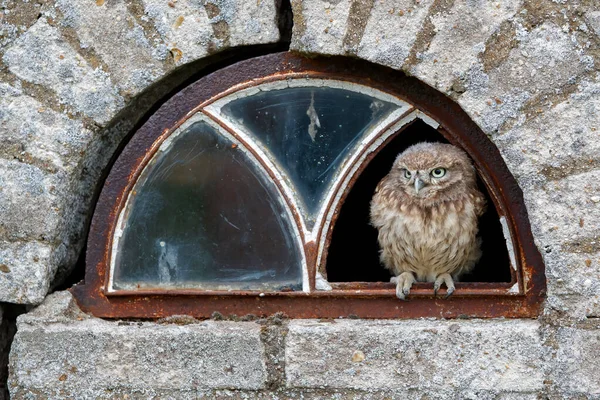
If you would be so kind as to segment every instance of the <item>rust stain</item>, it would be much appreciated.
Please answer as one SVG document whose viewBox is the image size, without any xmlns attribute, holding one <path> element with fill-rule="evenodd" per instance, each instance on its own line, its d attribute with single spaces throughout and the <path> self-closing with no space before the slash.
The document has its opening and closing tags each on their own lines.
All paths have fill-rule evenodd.
<svg viewBox="0 0 600 400">
<path fill-rule="evenodd" d="M 105 2 L 105 0 L 96 0 L 96 5 L 99 6 L 103 6 Z"/>
</svg>

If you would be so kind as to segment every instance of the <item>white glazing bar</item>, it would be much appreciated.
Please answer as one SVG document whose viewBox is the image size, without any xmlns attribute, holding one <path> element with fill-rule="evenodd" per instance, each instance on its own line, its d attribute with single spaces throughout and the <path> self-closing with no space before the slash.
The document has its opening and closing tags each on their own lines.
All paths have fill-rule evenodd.
<svg viewBox="0 0 600 400">
<path fill-rule="evenodd" d="M 507 221 L 505 216 L 501 216 L 500 221 L 505 239 L 508 252 L 510 260 L 511 266 L 517 272 L 517 266 L 516 259 L 512 237 Z"/>
</svg>

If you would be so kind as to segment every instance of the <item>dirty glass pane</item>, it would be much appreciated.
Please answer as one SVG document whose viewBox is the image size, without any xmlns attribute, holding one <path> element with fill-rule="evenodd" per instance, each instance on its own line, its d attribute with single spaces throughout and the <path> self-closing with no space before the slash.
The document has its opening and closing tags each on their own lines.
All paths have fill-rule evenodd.
<svg viewBox="0 0 600 400">
<path fill-rule="evenodd" d="M 274 185 L 241 149 L 203 122 L 197 122 L 175 138 L 168 149 L 157 154 L 140 178 L 127 205 L 122 236 L 118 243 L 113 280 L 113 289 L 158 288 L 253 289 L 302 289 L 301 254 L 293 235 L 294 230 Z"/>
<path fill-rule="evenodd" d="M 325 193 L 347 156 L 363 135 L 399 107 L 395 105 L 367 95 L 343 89 L 323 87 L 300 87 L 265 91 L 231 101 L 222 108 L 222 113 L 229 119 L 254 135 L 283 169 L 303 202 L 305 210 L 310 214 L 306 216 L 308 225 L 312 225 L 316 213 Z"/>
</svg>

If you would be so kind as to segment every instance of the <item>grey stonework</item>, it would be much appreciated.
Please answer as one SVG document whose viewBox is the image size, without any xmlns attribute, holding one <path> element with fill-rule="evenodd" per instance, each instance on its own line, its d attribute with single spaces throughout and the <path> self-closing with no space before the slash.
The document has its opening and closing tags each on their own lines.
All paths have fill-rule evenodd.
<svg viewBox="0 0 600 400">
<path fill-rule="evenodd" d="M 263 350 L 260 340 L 260 326 L 253 323 L 220 322 L 172 323 L 157 324 L 145 322 L 111 322 L 89 317 L 78 310 L 68 292 L 54 293 L 36 310 L 19 318 L 18 335 L 12 345 L 11 367 L 14 372 L 9 383 L 13 398 L 22 398 L 29 394 L 36 394 L 54 398 L 66 397 L 93 398 L 108 391 L 151 394 L 153 390 L 170 391 L 173 395 L 207 389 L 241 389 L 254 390 L 263 388 L 266 376 Z"/>
<path fill-rule="evenodd" d="M 11 391 L 14 398 L 243 398 L 320 398 L 363 399 L 402 398 L 552 399 L 573 398 L 600 399 L 598 324 L 600 304 L 600 12 L 595 1 L 512 0 L 502 1 L 472 0 L 292 0 L 294 20 L 291 50 L 309 55 L 348 55 L 391 67 L 422 80 L 454 99 L 495 143 L 523 190 L 535 240 L 546 264 L 548 297 L 539 320 L 445 321 L 316 321 L 170 324 L 103 321 L 81 314 L 67 294 L 57 294 L 29 315 L 21 317 L 11 356 Z M 95 192 L 104 169 L 125 136 L 160 98 L 186 79 L 185 68 L 199 68 L 221 51 L 237 46 L 278 42 L 278 1 L 204 0 L 58 0 L 0 1 L 0 302 L 40 304 L 58 281 L 71 271 L 80 254 Z M 121 371 L 117 380 L 110 380 L 111 366 Z M 224 339 L 233 347 L 225 352 Z M 114 343 L 127 344 L 126 352 Z M 164 347 L 165 340 L 178 348 Z M 169 371 L 183 374 L 174 379 Z"/>
<path fill-rule="evenodd" d="M 300 398 L 316 399 L 333 398 L 379 399 L 383 398 L 490 399 L 533 399 L 545 396 L 554 399 L 582 396 L 592 399 L 600 397 L 599 369 L 597 360 L 600 355 L 600 333 L 598 323 L 586 322 L 563 327 L 552 326 L 547 320 L 390 320 L 285 320 L 274 318 L 251 322 L 199 321 L 186 316 L 173 317 L 156 322 L 106 321 L 81 313 L 69 292 L 57 292 L 48 296 L 38 308 L 18 318 L 18 331 L 11 349 L 9 389 L 13 400 L 38 396 L 55 399 L 72 398 L 90 399 L 137 398 L 240 398 L 255 399 Z"/>
<path fill-rule="evenodd" d="M 505 321 L 501 320 L 445 321 L 427 320 L 405 321 L 364 321 L 344 320 L 324 322 L 298 320 L 291 322 L 287 339 L 286 358 L 287 384 L 291 387 L 323 387 L 341 389 L 345 388 L 379 390 L 421 390 L 432 395 L 458 393 L 497 392 L 535 393 L 543 390 L 543 351 L 540 335 L 540 324 L 536 321 Z"/>
</svg>

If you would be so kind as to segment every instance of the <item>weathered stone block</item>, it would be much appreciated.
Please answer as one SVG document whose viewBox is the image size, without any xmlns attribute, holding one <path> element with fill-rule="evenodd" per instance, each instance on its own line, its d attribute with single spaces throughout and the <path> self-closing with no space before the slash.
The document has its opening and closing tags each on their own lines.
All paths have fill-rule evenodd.
<svg viewBox="0 0 600 400">
<path fill-rule="evenodd" d="M 73 29 L 82 49 L 93 51 L 89 56 L 98 58 L 98 62 L 106 67 L 111 78 L 118 86 L 123 94 L 130 96 L 138 94 L 164 74 L 165 70 L 164 62 L 169 55 L 167 48 L 160 37 L 151 26 L 147 26 L 145 30 L 139 15 L 135 15 L 129 11 L 131 6 L 121 1 L 96 1 L 58 0 L 56 3 L 63 16 L 59 22 L 64 28 Z"/>
<path fill-rule="evenodd" d="M 26 398 L 33 395 L 48 398 L 110 398 L 111 393 L 139 393 L 152 397 L 158 393 L 188 397 L 198 391 L 209 389 L 242 389 L 255 390 L 263 387 L 266 377 L 263 347 L 260 340 L 260 326 L 254 323 L 217 322 L 212 321 L 181 324 L 160 324 L 148 322 L 128 322 L 106 321 L 89 317 L 78 310 L 69 293 L 61 292 L 49 296 L 39 309 L 18 318 L 18 331 L 13 343 L 10 360 L 11 374 L 9 384 L 12 398 Z"/>
<path fill-rule="evenodd" d="M 170 52 L 176 65 L 184 64 L 229 47 L 275 42 L 279 40 L 279 31 L 277 25 L 277 15 L 275 1 L 271 0 L 253 2 L 241 1 L 214 1 L 202 3 L 192 0 L 183 0 L 175 2 L 168 2 L 157 0 L 144 0 L 144 6 L 145 14 L 151 18 Z"/>
<path fill-rule="evenodd" d="M 35 166 L 19 162 L 15 160 L 11 161 L 0 159 L 0 213 L 0 233 L 12 240 L 24 239 L 45 240 L 58 227 L 60 214 L 52 208 L 54 204 L 54 199 L 52 186 L 57 184 L 56 179 L 39 168 Z"/>
<path fill-rule="evenodd" d="M 600 357 L 600 324 L 589 322 L 575 327 L 561 327 L 557 329 L 555 340 L 556 348 L 553 355 L 554 361 L 550 370 L 549 378 L 552 382 L 552 386 L 564 398 L 575 398 L 579 395 L 587 395 L 591 398 L 600 398 L 600 365 L 598 361 Z"/>
<path fill-rule="evenodd" d="M 279 11 L 278 8 L 279 0 L 264 0 L 252 2 L 241 0 L 234 1 L 228 0 L 220 0 L 211 2 L 218 6 L 219 13 L 210 18 L 215 30 L 215 36 L 219 39 L 219 25 L 226 24 L 225 32 L 229 34 L 229 41 L 225 35 L 222 40 L 222 46 L 237 46 L 267 43 L 274 43 L 280 40 L 280 34 L 278 26 Z"/>
<path fill-rule="evenodd" d="M 51 26 L 42 18 L 16 40 L 5 52 L 3 60 L 11 72 L 25 81 L 43 86 L 55 92 L 59 102 L 67 108 L 91 118 L 101 124 L 107 123 L 112 115 L 116 113 L 122 106 L 123 101 L 112 84 L 107 73 L 99 69 L 92 69 L 86 62 L 61 36 L 57 28 Z"/>
<path fill-rule="evenodd" d="M 366 390 L 403 389 L 407 391 L 417 390 L 422 393 L 450 398 L 458 393 L 466 394 L 474 392 L 535 393 L 543 388 L 542 351 L 539 322 L 518 320 L 464 321 L 385 321 L 340 320 L 333 322 L 301 321 L 290 321 L 286 347 L 286 363 L 287 383 L 289 387 L 360 388 Z"/>
<path fill-rule="evenodd" d="M 208 55 L 209 45 L 213 45 L 214 33 L 205 9 L 200 3 L 187 0 L 169 3 L 165 1 L 144 0 L 144 13 L 150 17 L 172 55 L 176 64 L 184 64 L 192 60 Z"/>
<path fill-rule="evenodd" d="M 23 93 L 20 85 L 12 86 L 0 83 L 0 125 L 3 135 L 0 151 L 0 264 L 5 265 L 0 271 L 0 301 L 19 303 L 40 303 L 46 294 L 58 265 L 64 262 L 65 247 L 68 243 L 58 236 L 65 228 L 69 219 L 75 217 L 74 210 L 66 204 L 74 196 L 69 178 L 69 174 L 78 174 L 82 155 L 93 136 L 80 121 L 70 119 L 64 114 L 53 110 Z M 70 248 L 71 253 L 78 251 Z"/>
<path fill-rule="evenodd" d="M 43 300 L 49 288 L 53 273 L 49 268 L 52 263 L 52 248 L 47 244 L 40 242 L 12 242 L 0 241 L 0 301 L 18 303 L 38 303 Z"/>
<path fill-rule="evenodd" d="M 363 36 L 358 38 L 360 45 L 358 49 L 358 57 L 393 68 L 401 69 L 411 54 L 412 49 L 419 37 L 419 33 L 422 29 L 434 0 L 428 0 L 417 2 L 410 0 L 396 0 L 381 2 L 375 1 L 368 15 L 368 22 L 363 32 L 354 32 L 358 36 Z"/>
<path fill-rule="evenodd" d="M 474 65 L 480 63 L 486 49 L 486 44 L 499 29 L 500 25 L 514 15 L 522 4 L 522 0 L 505 0 L 500 2 L 459 0 L 454 2 L 451 8 L 439 7 L 431 11 L 429 19 L 425 25 L 415 52 L 415 60 L 410 61 L 417 64 L 412 68 L 407 66 L 410 72 L 432 86 L 444 92 L 448 92 L 452 88 L 454 81 L 463 75 Z"/>
<path fill-rule="evenodd" d="M 294 22 L 291 49 L 303 52 L 335 55 L 344 54 L 344 40 L 347 30 L 347 22 L 350 14 L 351 4 L 351 0 L 344 0 L 332 2 L 316 0 L 317 1 L 308 1 L 292 0 L 292 4 L 294 16 Z"/>
<path fill-rule="evenodd" d="M 590 11 L 585 14 L 585 18 L 587 23 L 592 29 L 595 34 L 599 37 L 600 37 L 600 11 Z"/>
<path fill-rule="evenodd" d="M 80 121 L 69 118 L 65 113 L 54 110 L 43 103 L 23 93 L 22 87 L 18 82 L 14 87 L 0 82 L 0 129 L 2 129 L 3 139 L 0 149 L 0 157 L 9 160 L 18 160 L 24 163 L 36 166 L 46 174 L 70 172 L 76 167 L 81 156 L 80 152 L 84 149 L 93 136 L 92 132 L 84 127 Z"/>
<path fill-rule="evenodd" d="M 529 31 L 522 27 L 516 29 L 515 40 L 518 44 L 497 67 L 487 72 L 479 65 L 475 65 L 466 73 L 460 84 L 466 92 L 458 98 L 458 102 L 484 131 L 491 134 L 508 130 L 504 125 L 509 121 L 525 122 L 526 114 L 521 110 L 529 103 L 535 103 L 544 93 L 562 91 L 565 86 L 576 82 L 578 76 L 593 69 L 593 59 L 583 54 L 582 49 L 562 28 L 551 22 L 547 22 Z"/>
</svg>

